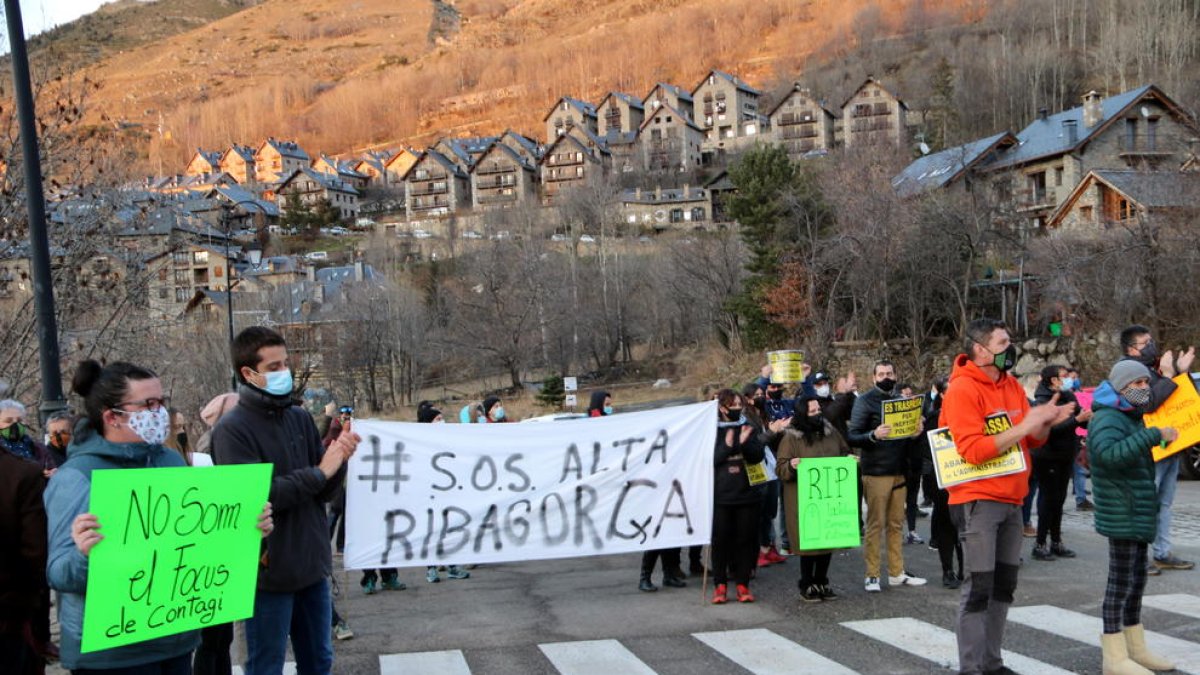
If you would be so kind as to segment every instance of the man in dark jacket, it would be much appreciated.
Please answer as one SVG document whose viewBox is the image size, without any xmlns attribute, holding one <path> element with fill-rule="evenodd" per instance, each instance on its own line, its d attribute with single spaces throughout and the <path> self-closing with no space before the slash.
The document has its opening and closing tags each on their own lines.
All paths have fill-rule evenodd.
<svg viewBox="0 0 1200 675">
<path fill-rule="evenodd" d="M 246 622 L 247 652 L 246 675 L 273 675 L 281 672 L 289 634 L 299 672 L 331 673 L 333 656 L 330 631 L 332 612 L 328 578 L 332 565 L 325 505 L 345 477 L 345 461 L 352 456 L 360 439 L 348 427 L 324 452 L 313 418 L 292 401 L 293 385 L 285 340 L 276 332 L 261 326 L 243 330 L 234 340 L 232 356 L 240 384 L 238 406 L 219 420 L 213 434 L 214 459 L 216 464 L 272 463 L 273 469 L 269 498 L 274 510 L 274 531 L 265 541 L 260 564 L 254 615 Z"/>
<path fill-rule="evenodd" d="M 1043 445 L 1032 450 L 1033 472 L 1039 487 L 1037 537 L 1032 556 L 1035 560 L 1050 561 L 1060 558 L 1074 558 L 1075 553 L 1063 545 L 1061 529 L 1063 507 L 1070 484 L 1079 438 L 1076 431 L 1080 426 L 1086 426 L 1092 415 L 1092 410 L 1080 410 L 1064 366 L 1051 365 L 1044 368 L 1034 397 L 1036 405 L 1048 404 L 1058 394 L 1057 404 L 1073 406 L 1073 414 L 1050 428 L 1049 436 Z M 1051 542 L 1047 548 L 1047 534 Z"/>
<path fill-rule="evenodd" d="M 882 359 L 873 368 L 874 387 L 856 398 L 849 426 L 849 444 L 860 449 L 867 517 L 864 546 L 866 568 L 865 589 L 869 592 L 880 592 L 880 537 L 886 527 L 889 585 L 923 586 L 927 580 L 911 574 L 905 569 L 902 548 L 906 495 L 906 475 L 911 445 L 915 438 L 887 440 L 892 428 L 882 422 L 882 402 L 895 398 L 896 378 L 894 364 Z"/>
<path fill-rule="evenodd" d="M 1120 334 L 1120 342 L 1124 355 L 1122 360 L 1132 360 L 1140 362 L 1148 368 L 1151 374 L 1150 380 L 1151 398 L 1144 412 L 1153 412 L 1169 398 L 1177 386 L 1171 379 L 1179 373 L 1188 372 L 1195 358 L 1194 346 L 1176 358 L 1170 350 L 1160 355 L 1149 328 L 1140 325 L 1126 327 Z M 1172 552 L 1170 534 L 1172 515 L 1172 506 L 1177 484 L 1182 453 L 1177 453 L 1155 463 L 1156 479 L 1159 501 L 1157 535 L 1152 548 L 1153 560 L 1150 567 L 1150 574 L 1158 574 L 1163 570 L 1190 570 L 1195 563 L 1177 558 Z"/>
<path fill-rule="evenodd" d="M 845 438 L 848 433 L 848 425 L 856 398 L 856 378 L 853 372 L 849 372 L 846 377 L 837 379 L 836 391 L 833 386 L 829 375 L 823 372 L 816 372 L 812 378 L 812 390 L 811 394 L 815 394 L 823 417 Z"/>
<path fill-rule="evenodd" d="M 44 478 L 38 465 L 0 450 L 0 672 L 16 675 L 28 675 L 44 672 L 45 664 L 41 651 L 45 646 L 33 644 L 36 623 L 48 621 L 46 572 L 47 556 L 47 520 L 43 505 Z"/>
</svg>

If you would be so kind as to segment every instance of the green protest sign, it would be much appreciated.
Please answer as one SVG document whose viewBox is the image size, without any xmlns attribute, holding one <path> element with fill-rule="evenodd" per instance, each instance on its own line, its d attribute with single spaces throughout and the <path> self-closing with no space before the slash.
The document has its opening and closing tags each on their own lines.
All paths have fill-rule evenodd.
<svg viewBox="0 0 1200 675">
<path fill-rule="evenodd" d="M 97 517 L 104 538 L 90 552 L 81 652 L 87 653 L 250 617 L 253 611 L 261 537 L 256 523 L 268 496 L 272 468 L 270 464 L 226 466 L 103 470 L 93 472 L 89 511 Z"/>
<path fill-rule="evenodd" d="M 861 544 L 857 505 L 859 498 L 855 460 L 849 457 L 802 458 L 796 469 L 797 493 L 798 497 L 799 539 L 797 546 L 801 551 L 856 547 Z"/>
</svg>

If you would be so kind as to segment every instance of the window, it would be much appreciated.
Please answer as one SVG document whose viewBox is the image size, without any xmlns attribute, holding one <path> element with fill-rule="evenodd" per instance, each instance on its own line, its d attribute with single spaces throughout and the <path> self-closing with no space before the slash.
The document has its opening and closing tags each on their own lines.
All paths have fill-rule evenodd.
<svg viewBox="0 0 1200 675">
<path fill-rule="evenodd" d="M 683 209 L 679 208 L 671 209 L 670 216 L 670 222 L 675 223 L 682 222 L 684 219 Z"/>
<path fill-rule="evenodd" d="M 165 300 L 169 299 L 169 293 L 170 289 L 166 287 L 158 288 L 158 298 L 161 300 Z"/>
<path fill-rule="evenodd" d="M 177 270 L 174 275 L 174 282 L 177 284 L 188 284 L 190 280 L 190 277 L 188 272 L 184 270 Z"/>
<path fill-rule="evenodd" d="M 1146 132 L 1145 145 L 1147 150 L 1156 150 L 1157 131 L 1158 123 L 1158 118 L 1148 118 L 1146 122 Z"/>
<path fill-rule="evenodd" d="M 158 271 L 158 280 L 164 282 L 168 280 L 168 269 L 163 268 Z"/>
<path fill-rule="evenodd" d="M 702 207 L 694 207 L 691 211 L 691 221 L 701 221 L 705 220 L 705 209 Z"/>
<path fill-rule="evenodd" d="M 1054 171 L 1055 181 L 1055 186 L 1060 188 L 1063 184 L 1064 171 L 1063 167 L 1056 167 Z"/>
<path fill-rule="evenodd" d="M 179 303 L 186 302 L 190 299 L 189 289 L 185 287 L 175 287 L 175 302 Z"/>
<path fill-rule="evenodd" d="M 1082 206 L 1080 209 L 1080 220 L 1085 223 L 1090 223 L 1094 221 L 1094 211 L 1092 206 Z"/>
<path fill-rule="evenodd" d="M 1129 200 L 1122 197 L 1117 200 L 1117 216 L 1118 220 L 1125 221 L 1133 219 L 1135 216 L 1135 211 L 1133 205 Z"/>
<path fill-rule="evenodd" d="M 217 278 L 222 278 L 223 276 L 223 267 L 217 267 L 215 268 L 214 269 L 214 277 Z"/>
<path fill-rule="evenodd" d="M 190 257 L 187 252 L 175 252 L 172 256 L 173 262 L 178 265 L 186 265 L 189 263 Z"/>
</svg>

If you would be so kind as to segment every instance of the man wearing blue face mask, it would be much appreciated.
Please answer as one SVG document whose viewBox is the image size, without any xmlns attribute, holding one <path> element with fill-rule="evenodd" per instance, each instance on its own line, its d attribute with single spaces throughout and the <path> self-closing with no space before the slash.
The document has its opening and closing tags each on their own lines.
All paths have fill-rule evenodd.
<svg viewBox="0 0 1200 675">
<path fill-rule="evenodd" d="M 254 614 L 246 623 L 247 653 L 245 675 L 276 675 L 282 671 L 289 634 L 298 672 L 323 673 L 332 672 L 331 603 L 328 581 L 332 568 L 326 505 L 344 479 L 346 462 L 354 453 L 360 439 L 347 419 L 339 436 L 323 451 L 321 439 L 312 417 L 292 401 L 293 384 L 285 340 L 273 330 L 263 327 L 243 329 L 232 345 L 232 359 L 239 381 L 238 406 L 221 418 L 213 430 L 212 443 L 215 464 L 271 463 L 273 468 L 270 498 L 275 514 L 275 530 L 265 541 L 260 563 Z"/>
</svg>

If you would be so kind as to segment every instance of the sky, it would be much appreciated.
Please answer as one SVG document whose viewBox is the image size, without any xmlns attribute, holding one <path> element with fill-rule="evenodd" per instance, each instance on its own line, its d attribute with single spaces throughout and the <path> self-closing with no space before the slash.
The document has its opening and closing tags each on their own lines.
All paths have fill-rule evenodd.
<svg viewBox="0 0 1200 675">
<path fill-rule="evenodd" d="M 55 26 L 63 24 L 95 10 L 108 0 L 19 0 L 26 34 L 31 35 L 37 34 Z"/>
</svg>

